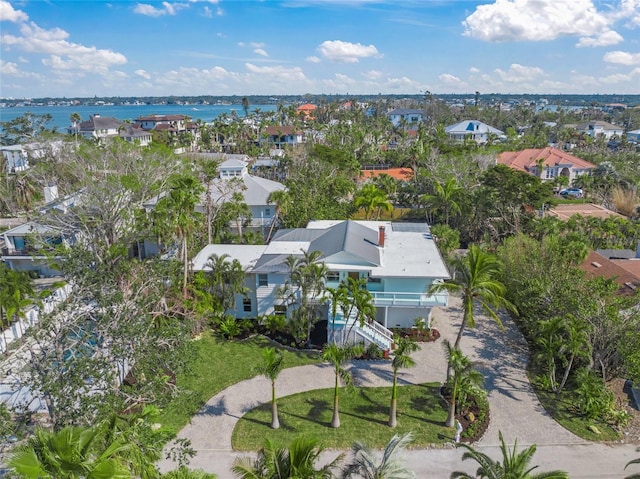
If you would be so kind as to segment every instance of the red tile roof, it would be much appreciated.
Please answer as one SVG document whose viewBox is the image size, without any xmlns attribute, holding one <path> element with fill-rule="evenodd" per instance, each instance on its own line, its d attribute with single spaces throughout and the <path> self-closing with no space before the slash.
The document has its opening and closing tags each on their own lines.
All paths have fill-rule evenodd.
<svg viewBox="0 0 640 479">
<path fill-rule="evenodd" d="M 535 149 L 529 149 L 513 152 L 503 152 L 498 157 L 498 163 L 503 164 L 515 169 L 527 172 L 533 167 L 537 166 L 539 160 L 543 160 L 541 165 L 545 166 L 570 165 L 575 168 L 583 169 L 596 167 L 597 166 L 582 159 L 578 158 L 563 151 L 552 147 Z"/>
<path fill-rule="evenodd" d="M 610 260 L 592 250 L 585 260 L 578 268 L 586 272 L 586 278 L 600 277 L 609 279 L 613 277 L 620 287 L 618 291 L 619 294 L 634 294 L 637 287 L 640 287 L 640 260 L 636 259 L 622 260 Z"/>
<path fill-rule="evenodd" d="M 313 111 L 317 109 L 317 107 L 316 105 L 307 103 L 308 104 L 305 104 L 298 106 L 296 110 L 299 112 L 303 112 L 301 111 L 308 112 Z"/>
</svg>

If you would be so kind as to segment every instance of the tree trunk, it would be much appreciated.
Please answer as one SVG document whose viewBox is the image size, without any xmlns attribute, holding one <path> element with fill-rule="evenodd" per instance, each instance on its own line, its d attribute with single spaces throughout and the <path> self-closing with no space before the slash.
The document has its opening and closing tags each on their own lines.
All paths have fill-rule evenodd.
<svg viewBox="0 0 640 479">
<path fill-rule="evenodd" d="M 272 402 L 272 417 L 271 428 L 274 429 L 279 429 L 280 426 L 278 414 L 278 410 L 277 403 L 274 398 Z"/>
<path fill-rule="evenodd" d="M 575 356 L 576 355 L 572 355 L 566 368 L 561 383 L 558 388 L 557 393 L 561 392 L 565 385 L 568 379 L 572 366 Z"/>
<path fill-rule="evenodd" d="M 183 295 L 186 299 L 187 293 L 188 271 L 189 267 L 188 263 L 187 240 L 185 235 L 182 242 L 183 242 L 182 246 L 183 254 Z"/>
<path fill-rule="evenodd" d="M 449 400 L 448 414 L 445 425 L 448 427 L 453 427 L 455 422 L 456 405 L 455 400 L 453 397 Z"/>
<path fill-rule="evenodd" d="M 394 428 L 397 426 L 397 374 L 394 372 L 392 391 L 392 395 L 390 407 L 389 423 L 389 427 Z"/>
<path fill-rule="evenodd" d="M 338 390 L 339 382 L 338 375 L 336 372 L 334 391 L 334 397 L 333 414 L 331 424 L 331 428 L 340 428 L 339 407 L 339 401 Z"/>
</svg>

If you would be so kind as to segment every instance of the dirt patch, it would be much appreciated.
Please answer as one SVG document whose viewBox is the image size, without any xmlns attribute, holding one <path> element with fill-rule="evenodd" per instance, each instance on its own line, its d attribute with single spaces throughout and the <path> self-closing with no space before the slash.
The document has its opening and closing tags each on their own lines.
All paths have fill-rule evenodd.
<svg viewBox="0 0 640 479">
<path fill-rule="evenodd" d="M 640 444 L 640 411 L 635 406 L 631 391 L 630 384 L 623 379 L 614 379 L 606 384 L 614 394 L 616 402 L 616 408 L 624 410 L 631 416 L 629 424 L 625 426 L 621 433 L 621 437 L 618 442 L 634 444 Z"/>
</svg>

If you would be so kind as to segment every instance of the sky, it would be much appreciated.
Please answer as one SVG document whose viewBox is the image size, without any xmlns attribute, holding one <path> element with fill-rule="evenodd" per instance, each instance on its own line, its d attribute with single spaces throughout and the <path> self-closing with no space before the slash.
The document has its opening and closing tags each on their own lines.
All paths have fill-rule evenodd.
<svg viewBox="0 0 640 479">
<path fill-rule="evenodd" d="M 640 94 L 640 0 L 246 0 L 112 1 L 0 0 L 0 98 L 139 96 L 335 94 L 344 95 L 449 93 L 618 94 Z"/>
</svg>

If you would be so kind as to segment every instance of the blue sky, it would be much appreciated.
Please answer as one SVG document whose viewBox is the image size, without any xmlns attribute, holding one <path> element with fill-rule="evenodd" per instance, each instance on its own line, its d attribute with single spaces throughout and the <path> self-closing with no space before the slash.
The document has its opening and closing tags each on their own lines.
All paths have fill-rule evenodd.
<svg viewBox="0 0 640 479">
<path fill-rule="evenodd" d="M 640 0 L 396 0 L 277 0 L 84 1 L 0 0 L 0 96 L 6 98 L 184 95 L 276 95 L 314 93 L 357 94 L 480 93 L 601 93 L 640 94 Z"/>
</svg>

